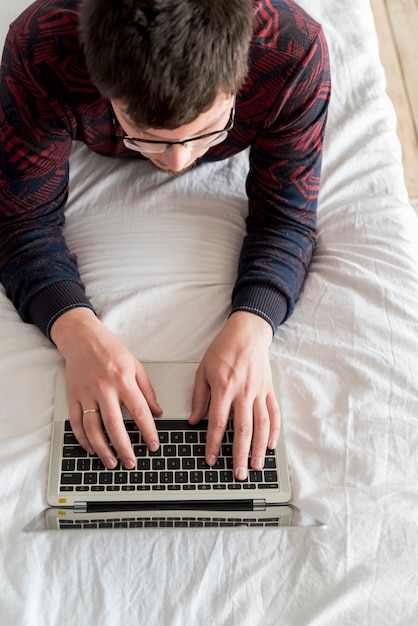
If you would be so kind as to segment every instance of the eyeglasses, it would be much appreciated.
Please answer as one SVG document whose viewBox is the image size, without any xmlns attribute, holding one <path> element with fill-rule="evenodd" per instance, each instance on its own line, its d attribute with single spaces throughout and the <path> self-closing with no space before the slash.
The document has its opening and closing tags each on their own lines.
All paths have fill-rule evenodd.
<svg viewBox="0 0 418 626">
<path fill-rule="evenodd" d="M 195 151 L 204 150 L 223 142 L 227 137 L 228 133 L 232 130 L 234 124 L 235 114 L 235 103 L 231 110 L 230 117 L 226 127 L 221 130 L 214 131 L 192 138 L 174 142 L 151 140 L 133 137 L 127 135 L 122 138 L 124 144 L 126 148 L 136 151 L 153 154 L 162 153 L 169 149 L 174 145 L 181 145 L 188 150 Z M 116 123 L 115 115 L 114 122 Z"/>
</svg>

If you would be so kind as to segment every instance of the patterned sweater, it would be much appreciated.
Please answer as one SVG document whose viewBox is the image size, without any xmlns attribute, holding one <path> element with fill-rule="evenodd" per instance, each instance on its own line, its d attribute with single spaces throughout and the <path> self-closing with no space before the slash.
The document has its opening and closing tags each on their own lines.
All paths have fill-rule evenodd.
<svg viewBox="0 0 418 626">
<path fill-rule="evenodd" d="M 73 141 L 81 141 L 96 153 L 116 158 L 144 158 L 125 148 L 113 121 L 110 102 L 99 93 L 88 75 L 78 35 L 79 0 L 37 0 L 11 25 L 5 44 L 1 69 L 0 96 L 0 275 L 7 294 L 24 320 L 37 324 L 47 336 L 54 321 L 64 312 L 79 306 L 92 307 L 79 274 L 76 257 L 68 248 L 62 234 L 68 189 L 69 157 Z M 199 161 L 203 163 L 226 158 L 250 147 L 250 165 L 246 185 L 248 200 L 247 232 L 243 242 L 232 300 L 232 311 L 247 310 L 262 316 L 275 329 L 290 315 L 300 294 L 315 245 L 317 200 L 320 178 L 322 144 L 330 93 L 330 78 L 328 52 L 321 27 L 291 0 L 254 0 L 255 30 L 250 48 L 249 71 L 245 84 L 237 97 L 235 125 L 225 142 L 211 148 Z"/>
</svg>

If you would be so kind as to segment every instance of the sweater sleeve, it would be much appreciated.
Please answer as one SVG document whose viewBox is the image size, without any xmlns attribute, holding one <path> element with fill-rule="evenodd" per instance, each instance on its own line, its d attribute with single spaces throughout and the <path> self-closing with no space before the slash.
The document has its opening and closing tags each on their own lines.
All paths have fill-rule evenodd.
<svg viewBox="0 0 418 626">
<path fill-rule="evenodd" d="M 71 122 L 56 100 L 41 86 L 39 67 L 43 64 L 42 49 L 36 46 L 36 31 L 27 40 L 22 34 L 22 22 L 30 19 L 28 12 L 20 18 L 20 36 L 16 36 L 13 24 L 7 38 L 3 55 L 0 80 L 0 277 L 7 294 L 24 320 L 36 323 L 45 334 L 49 335 L 49 328 L 60 312 L 76 306 L 92 307 L 86 295 L 77 267 L 76 257 L 68 250 L 62 232 L 64 221 L 64 208 L 68 193 L 69 158 L 72 142 Z"/>
<path fill-rule="evenodd" d="M 232 311 L 245 310 L 259 314 L 271 324 L 273 331 L 291 315 L 302 288 L 315 246 L 317 201 L 319 188 L 323 140 L 330 94 L 330 77 L 328 52 L 322 30 L 318 27 L 318 33 L 306 54 L 291 72 L 282 52 L 275 60 L 274 54 L 253 48 L 252 67 L 263 65 L 263 74 L 268 61 L 270 67 L 268 86 L 264 85 L 264 100 L 269 107 L 262 126 L 252 144 L 250 154 L 250 169 L 247 181 L 247 192 L 249 200 L 249 212 L 247 220 L 247 232 L 240 255 L 237 281 L 232 296 Z"/>
</svg>

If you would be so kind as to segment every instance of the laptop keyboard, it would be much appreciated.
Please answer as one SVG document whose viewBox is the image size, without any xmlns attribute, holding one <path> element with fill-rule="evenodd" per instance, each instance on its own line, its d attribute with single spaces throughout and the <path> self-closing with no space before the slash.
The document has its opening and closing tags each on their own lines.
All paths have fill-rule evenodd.
<svg viewBox="0 0 418 626">
<path fill-rule="evenodd" d="M 171 420 L 157 419 L 156 423 L 161 446 L 157 452 L 150 452 L 143 441 L 135 422 L 126 420 L 125 423 L 137 460 L 136 468 L 127 471 L 119 462 L 114 470 L 106 469 L 98 457 L 90 455 L 79 445 L 71 429 L 70 421 L 65 422 L 63 453 L 60 480 L 60 492 L 164 491 L 205 491 L 226 490 L 279 489 L 279 480 L 274 451 L 267 450 L 264 470 L 254 471 L 249 465 L 248 479 L 239 482 L 233 475 L 232 451 L 233 431 L 231 421 L 224 436 L 219 457 L 215 466 L 209 467 L 205 460 L 206 422 L 197 427 L 191 427 L 183 420 Z"/>
</svg>

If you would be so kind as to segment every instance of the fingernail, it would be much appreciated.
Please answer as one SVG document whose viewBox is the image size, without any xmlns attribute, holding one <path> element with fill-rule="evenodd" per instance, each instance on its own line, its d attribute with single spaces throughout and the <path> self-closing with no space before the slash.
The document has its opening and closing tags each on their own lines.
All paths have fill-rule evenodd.
<svg viewBox="0 0 418 626">
<path fill-rule="evenodd" d="M 211 467 L 215 465 L 216 463 L 216 456 L 213 454 L 212 454 L 208 456 L 206 460 L 208 465 Z"/>
<path fill-rule="evenodd" d="M 159 442 L 153 441 L 148 446 L 150 451 L 152 452 L 156 452 L 159 448 Z"/>
<path fill-rule="evenodd" d="M 134 468 L 136 464 L 135 463 L 132 459 L 125 459 L 123 462 L 124 467 L 127 469 L 132 469 Z"/>
<path fill-rule="evenodd" d="M 118 462 L 114 459 L 110 457 L 107 458 L 103 460 L 103 464 L 109 469 L 113 469 L 116 467 L 117 463 Z"/>
<path fill-rule="evenodd" d="M 263 460 L 261 457 L 256 457 L 253 462 L 253 465 L 254 469 L 258 470 L 262 470 L 264 465 Z"/>
<path fill-rule="evenodd" d="M 246 468 L 242 467 L 241 467 L 237 469 L 236 474 L 236 478 L 239 480 L 245 480 L 247 477 L 247 472 Z"/>
</svg>

